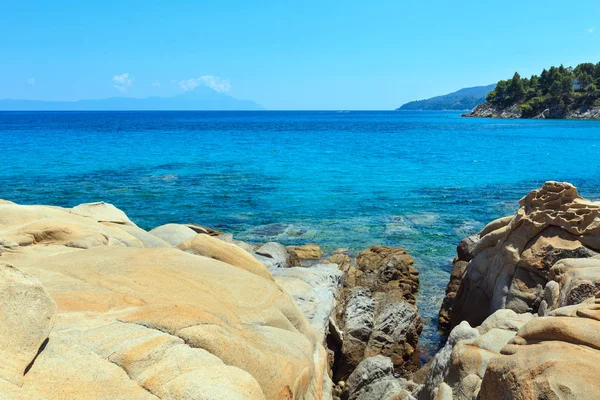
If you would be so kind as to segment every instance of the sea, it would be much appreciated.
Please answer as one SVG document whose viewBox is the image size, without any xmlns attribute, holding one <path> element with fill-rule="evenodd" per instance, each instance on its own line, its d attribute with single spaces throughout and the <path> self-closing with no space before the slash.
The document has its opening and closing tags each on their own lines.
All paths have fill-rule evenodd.
<svg viewBox="0 0 600 400">
<path fill-rule="evenodd" d="M 356 253 L 374 244 L 405 248 L 414 258 L 421 278 L 418 305 L 425 327 L 419 343 L 423 361 L 435 353 L 444 340 L 437 330 L 437 315 L 445 290 L 458 241 L 481 230 L 488 221 L 516 212 L 519 199 L 548 180 L 568 181 L 576 185 L 583 196 L 600 200 L 600 121 L 544 120 L 503 120 L 462 118 L 459 112 L 345 111 L 176 112 L 139 111 L 135 112 L 0 112 L 0 197 L 22 204 L 49 204 L 70 207 L 84 202 L 105 201 L 117 206 L 142 228 L 149 229 L 165 223 L 197 223 L 233 234 L 236 239 L 252 242 L 276 241 L 287 245 L 317 243 L 327 251 L 345 247 Z"/>
</svg>

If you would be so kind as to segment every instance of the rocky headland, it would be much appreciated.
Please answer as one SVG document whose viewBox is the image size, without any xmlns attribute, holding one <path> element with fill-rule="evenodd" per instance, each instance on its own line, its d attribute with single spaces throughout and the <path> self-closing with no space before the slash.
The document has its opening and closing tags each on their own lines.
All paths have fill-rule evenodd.
<svg viewBox="0 0 600 400">
<path fill-rule="evenodd" d="M 485 103 L 479 105 L 470 113 L 462 115 L 468 117 L 499 118 L 572 119 L 600 119 L 600 63 L 581 63 L 574 68 L 561 66 L 542 70 L 540 75 L 533 75 L 529 78 L 522 78 L 517 71 L 511 79 L 498 81 L 494 89 L 487 94 Z"/>
<path fill-rule="evenodd" d="M 141 229 L 120 210 L 107 203 L 88 203 L 71 208 L 20 205 L 0 200 L 0 337 L 3 362 L 0 366 L 0 399 L 336 399 L 352 400 L 401 399 L 600 399 L 600 212 L 600 204 L 583 199 L 569 183 L 548 182 L 522 199 L 516 214 L 491 222 L 478 234 L 461 241 L 439 317 L 440 327 L 449 335 L 445 345 L 426 366 L 420 365 L 417 344 L 423 325 L 415 303 L 421 281 L 412 257 L 403 249 L 375 245 L 356 254 L 342 248 L 327 254 L 317 245 L 287 246 L 274 242 L 255 244 L 236 240 L 230 235 L 196 224 L 167 224 L 148 231 Z"/>
<path fill-rule="evenodd" d="M 470 112 L 462 115 L 463 117 L 482 118 L 517 119 L 521 118 L 544 119 L 600 119 L 600 106 L 586 105 L 579 107 L 570 109 L 566 109 L 558 104 L 551 104 L 544 108 L 539 110 L 534 114 L 529 114 L 527 108 L 523 107 L 523 103 L 506 104 L 500 103 L 488 103 L 479 104 Z"/>
</svg>

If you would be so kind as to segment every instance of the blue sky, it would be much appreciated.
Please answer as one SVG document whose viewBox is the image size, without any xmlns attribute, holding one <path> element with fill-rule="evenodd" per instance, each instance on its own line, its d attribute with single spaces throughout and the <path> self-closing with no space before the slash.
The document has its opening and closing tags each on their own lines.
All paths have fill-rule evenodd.
<svg viewBox="0 0 600 400">
<path fill-rule="evenodd" d="M 511 76 L 517 70 L 526 76 L 551 65 L 600 61 L 600 5 L 597 0 L 581 0 L 575 3 L 553 0 L 460 1 L 454 2 L 438 0 L 420 1 L 255 1 L 228 0 L 210 1 L 18 1 L 0 0 L 0 98 L 20 98 L 50 100 L 70 100 L 116 96 L 144 97 L 173 95 L 197 85 L 209 86 L 238 98 L 254 100 L 269 109 L 392 109 L 405 102 L 445 93 L 464 87 L 488 84 Z"/>
</svg>

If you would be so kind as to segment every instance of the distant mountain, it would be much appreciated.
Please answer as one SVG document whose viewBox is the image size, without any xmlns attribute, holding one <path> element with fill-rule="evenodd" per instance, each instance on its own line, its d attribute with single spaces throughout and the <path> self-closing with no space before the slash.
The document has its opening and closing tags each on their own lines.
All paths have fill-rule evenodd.
<svg viewBox="0 0 600 400">
<path fill-rule="evenodd" d="M 487 86 L 480 86 L 462 89 L 452 93 L 424 100 L 414 101 L 405 104 L 396 110 L 471 110 L 479 104 L 485 103 L 487 94 L 495 89 L 496 84 L 492 84 Z"/>
<path fill-rule="evenodd" d="M 240 100 L 226 94 L 217 92 L 209 88 L 203 87 L 197 87 L 196 89 L 171 97 L 160 97 L 138 98 L 116 97 L 103 99 L 68 101 L 10 100 L 12 99 L 0 100 L 0 110 L 21 111 L 72 111 L 95 110 L 263 110 L 262 106 L 250 100 Z"/>
</svg>

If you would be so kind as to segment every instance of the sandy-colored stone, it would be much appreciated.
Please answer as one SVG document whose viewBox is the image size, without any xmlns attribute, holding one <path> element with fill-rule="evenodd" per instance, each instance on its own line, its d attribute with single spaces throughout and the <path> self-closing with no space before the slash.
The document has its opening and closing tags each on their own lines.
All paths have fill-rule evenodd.
<svg viewBox="0 0 600 400">
<path fill-rule="evenodd" d="M 77 215 L 88 217 L 98 222 L 109 222 L 134 226 L 135 225 L 127 216 L 124 212 L 113 205 L 109 203 L 101 202 L 95 202 L 93 203 L 84 203 L 72 208 L 70 212 Z"/>
<path fill-rule="evenodd" d="M 595 256 L 600 249 L 600 205 L 584 199 L 579 196 L 575 187 L 568 183 L 554 182 L 547 182 L 539 189 L 533 191 L 520 201 L 520 207 L 515 216 L 509 220 L 496 221 L 479 234 L 480 238 L 473 251 L 474 257 L 469 263 L 457 293 L 451 315 L 451 322 L 454 326 L 464 319 L 477 326 L 488 316 L 499 309 L 508 308 L 518 312 L 537 312 L 543 299 L 545 286 L 549 278 L 550 268 L 561 259 L 572 258 L 583 258 Z"/>
<path fill-rule="evenodd" d="M 183 224 L 177 224 L 169 223 L 155 228 L 149 231 L 149 233 L 165 241 L 171 245 L 176 246 L 182 243 L 193 239 L 198 233 L 192 229 L 188 226 Z"/>
<path fill-rule="evenodd" d="M 323 257 L 323 252 L 321 248 L 316 244 L 308 244 L 300 246 L 289 246 L 288 248 L 291 253 L 299 260 L 317 260 Z"/>
<path fill-rule="evenodd" d="M 65 316 L 57 322 L 55 330 L 100 355 L 116 357 L 138 347 L 138 337 L 148 342 L 139 351 L 150 351 L 160 360 L 161 354 L 156 346 L 163 346 L 160 340 L 147 337 L 164 332 L 172 342 L 207 351 L 225 363 L 247 372 L 256 380 L 266 398 L 278 398 L 280 392 L 287 388 L 299 398 L 320 397 L 326 360 L 325 352 L 316 335 L 294 302 L 271 280 L 219 261 L 185 253 L 175 249 L 138 249 L 106 246 L 83 251 L 72 252 L 37 260 L 34 264 L 24 263 L 21 267 L 25 270 L 37 274 L 57 302 L 60 314 Z M 147 356 L 131 353 L 132 363 L 136 364 Z M 180 375 L 181 367 L 169 371 L 173 379 Z M 216 386 L 232 384 L 214 378 Z M 89 310 L 83 322 L 77 313 Z M 197 378 L 188 380 L 200 391 Z M 182 394 L 193 388 L 178 387 Z M 115 335 L 120 335 L 120 339 L 111 343 Z M 102 325 L 97 327 L 96 319 L 101 319 Z M 178 377 L 182 385 L 189 381 Z M 150 391 L 150 384 L 140 383 Z M 65 283 L 59 283 L 66 277 L 71 278 Z M 202 375 L 206 381 L 208 371 Z M 139 326 L 147 327 L 140 332 Z M 232 372 L 223 372 L 226 377 Z"/>
<path fill-rule="evenodd" d="M 47 338 L 54 324 L 56 309 L 56 304 L 38 280 L 10 265 L 0 262 L 0 360 L 0 382 L 2 379 L 21 387 L 26 369 L 34 359 L 40 347 Z"/>
<path fill-rule="evenodd" d="M 191 240 L 182 243 L 176 247 L 183 251 L 215 259 L 246 270 L 259 276 L 272 280 L 271 275 L 265 266 L 259 262 L 250 254 L 238 246 L 223 241 L 211 236 L 204 234 L 198 234 Z"/>
<path fill-rule="evenodd" d="M 445 346 L 433 359 L 430 364 L 430 370 L 418 395 L 419 400 L 443 398 L 458 399 L 476 399 L 488 364 L 516 334 L 521 327 L 533 318 L 533 314 L 518 314 L 511 310 L 505 309 L 496 312 L 489 317 L 478 328 L 472 328 L 466 320 L 453 329 Z"/>
<path fill-rule="evenodd" d="M 488 364 L 482 384 L 480 394 L 482 400 L 497 399 L 500 392 L 502 399 L 532 400 L 537 399 L 600 399 L 600 382 L 598 378 L 600 371 L 600 320 L 593 318 L 599 314 L 586 314 L 595 303 L 583 303 L 576 305 L 557 309 L 545 317 L 533 318 L 519 329 L 517 335 L 501 351 L 502 355 L 494 357 Z"/>
<path fill-rule="evenodd" d="M 342 273 L 335 264 L 321 264 L 308 268 L 303 268 L 299 267 L 289 268 L 279 268 L 271 271 L 275 281 L 280 287 L 294 299 L 304 314 L 315 330 L 321 337 L 324 341 L 329 329 L 329 320 L 334 312 L 336 304 L 336 298 L 341 287 Z"/>
<path fill-rule="evenodd" d="M 275 283 L 267 269 L 241 248 L 204 234 L 196 235 L 183 248 L 192 254 L 173 248 L 142 248 L 156 242 L 130 225 L 97 221 L 90 217 L 73 214 L 68 209 L 40 206 L 21 206 L 0 203 L 0 238 L 3 244 L 2 258 L 33 278 L 22 278 L 20 284 L 31 279 L 57 310 L 53 315 L 36 302 L 41 295 L 33 290 L 0 290 L 9 323 L 1 324 L 4 366 L 0 368 L 0 394 L 7 399 L 196 399 L 329 399 L 332 383 L 327 374 L 328 359 L 321 335 L 317 334 L 295 302 Z M 10 279 L 1 279 L 0 284 L 10 284 Z M 336 276 L 342 273 L 333 266 Z M 54 328 L 49 331 L 54 317 Z"/>
</svg>

